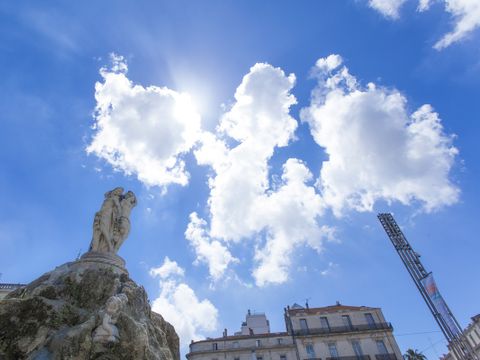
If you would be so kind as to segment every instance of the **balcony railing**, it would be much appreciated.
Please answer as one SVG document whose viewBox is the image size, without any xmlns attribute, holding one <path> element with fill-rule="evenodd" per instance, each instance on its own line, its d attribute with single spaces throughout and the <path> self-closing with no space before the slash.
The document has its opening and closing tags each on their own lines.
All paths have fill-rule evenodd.
<svg viewBox="0 0 480 360">
<path fill-rule="evenodd" d="M 241 350 L 245 351 L 245 350 L 270 349 L 289 348 L 294 347 L 293 341 L 284 341 L 281 343 L 261 343 L 259 346 L 255 344 L 249 343 L 242 343 L 235 345 L 232 343 L 223 344 L 220 341 L 215 349 L 211 344 L 194 344 L 190 346 L 190 353 L 203 353 L 239 351 Z"/>
<path fill-rule="evenodd" d="M 319 335 L 325 335 L 338 333 L 351 332 L 360 332 L 376 330 L 392 330 L 393 328 L 390 323 L 377 323 L 373 324 L 367 324 L 347 326 L 332 327 L 304 329 L 293 330 L 293 334 L 296 336 Z"/>
<path fill-rule="evenodd" d="M 377 360 L 397 360 L 397 359 L 396 355 L 392 353 L 387 353 L 389 354 L 379 354 L 375 355 L 376 359 Z"/>
<path fill-rule="evenodd" d="M 370 360 L 370 356 L 368 355 L 360 355 L 356 356 L 349 356 L 331 357 L 326 357 L 326 360 Z"/>
</svg>

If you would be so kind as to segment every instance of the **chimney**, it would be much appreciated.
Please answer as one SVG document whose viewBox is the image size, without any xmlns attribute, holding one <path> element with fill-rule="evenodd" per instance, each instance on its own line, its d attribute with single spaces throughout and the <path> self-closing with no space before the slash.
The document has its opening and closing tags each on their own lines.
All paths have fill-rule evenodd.
<svg viewBox="0 0 480 360">
<path fill-rule="evenodd" d="M 225 328 L 223 332 L 223 337 L 227 337 L 227 329 Z"/>
</svg>

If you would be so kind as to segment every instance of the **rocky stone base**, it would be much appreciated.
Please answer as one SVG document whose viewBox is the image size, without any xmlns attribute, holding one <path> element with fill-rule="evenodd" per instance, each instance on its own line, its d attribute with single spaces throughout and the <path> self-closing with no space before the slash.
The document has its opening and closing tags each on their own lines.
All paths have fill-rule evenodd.
<svg viewBox="0 0 480 360">
<path fill-rule="evenodd" d="M 9 294 L 6 299 L 0 301 L 0 359 L 70 359 L 74 360 L 93 359 L 146 359 L 179 360 L 179 339 L 173 327 L 158 314 L 151 311 L 144 289 L 131 280 L 121 262 L 108 267 L 105 262 L 98 261 L 98 254 L 91 254 L 75 262 L 67 263 L 44 275 L 26 286 Z"/>
</svg>

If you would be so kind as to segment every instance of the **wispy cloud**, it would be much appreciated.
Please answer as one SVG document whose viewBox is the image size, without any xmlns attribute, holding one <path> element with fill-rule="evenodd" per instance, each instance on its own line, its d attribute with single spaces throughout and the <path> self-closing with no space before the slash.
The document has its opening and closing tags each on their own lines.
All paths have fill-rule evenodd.
<svg viewBox="0 0 480 360">
<path fill-rule="evenodd" d="M 417 10 L 420 12 L 427 11 L 435 1 L 444 3 L 445 11 L 451 14 L 453 21 L 453 25 L 454 29 L 443 36 L 440 40 L 435 43 L 434 48 L 438 50 L 444 49 L 452 44 L 465 38 L 480 26 L 480 2 L 477 0 L 419 0 Z M 398 19 L 400 15 L 400 9 L 407 0 L 369 0 L 368 5 L 388 18 Z"/>
</svg>

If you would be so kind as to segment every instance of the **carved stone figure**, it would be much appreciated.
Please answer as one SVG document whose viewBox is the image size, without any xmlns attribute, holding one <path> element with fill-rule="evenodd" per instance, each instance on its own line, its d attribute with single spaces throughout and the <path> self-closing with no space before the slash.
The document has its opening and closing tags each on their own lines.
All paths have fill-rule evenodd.
<svg viewBox="0 0 480 360">
<path fill-rule="evenodd" d="M 105 199 L 100 210 L 95 215 L 93 226 L 93 235 L 89 250 L 92 251 L 115 254 L 119 249 L 121 245 L 127 237 L 130 230 L 130 222 L 129 218 L 131 210 L 136 204 L 136 196 L 130 191 L 123 195 L 124 189 L 119 186 L 105 194 Z"/>
<path fill-rule="evenodd" d="M 96 342 L 106 343 L 109 342 L 118 342 L 119 338 L 118 328 L 115 326 L 118 317 L 118 313 L 128 300 L 127 296 L 123 294 L 112 295 L 106 302 L 105 310 L 101 312 L 102 320 L 101 324 L 96 328 L 93 334 L 93 341 Z"/>
<path fill-rule="evenodd" d="M 114 252 L 117 252 L 124 241 L 127 238 L 130 231 L 130 219 L 129 219 L 131 211 L 137 204 L 136 198 L 133 192 L 128 191 L 122 199 L 120 203 L 120 213 L 116 223 L 114 227 L 114 234 L 113 238 L 114 248 Z"/>
</svg>

